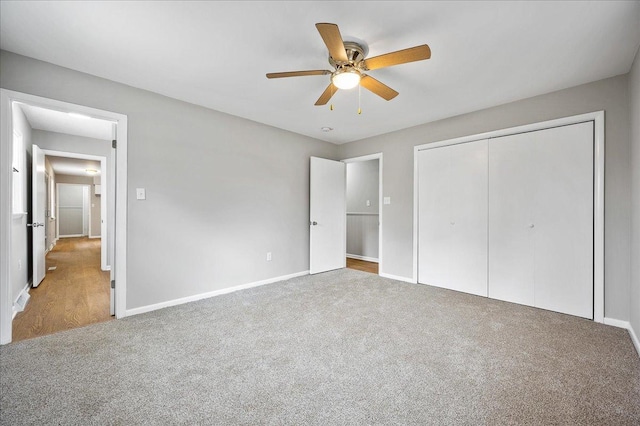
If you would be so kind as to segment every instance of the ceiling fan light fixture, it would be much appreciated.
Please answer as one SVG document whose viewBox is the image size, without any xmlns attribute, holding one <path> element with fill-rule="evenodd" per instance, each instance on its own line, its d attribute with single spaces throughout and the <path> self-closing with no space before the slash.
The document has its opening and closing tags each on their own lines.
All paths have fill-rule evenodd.
<svg viewBox="0 0 640 426">
<path fill-rule="evenodd" d="M 348 90 L 358 86 L 361 79 L 361 75 L 359 71 L 353 68 L 342 68 L 333 73 L 331 78 L 333 85 L 340 89 L 344 90 Z"/>
</svg>

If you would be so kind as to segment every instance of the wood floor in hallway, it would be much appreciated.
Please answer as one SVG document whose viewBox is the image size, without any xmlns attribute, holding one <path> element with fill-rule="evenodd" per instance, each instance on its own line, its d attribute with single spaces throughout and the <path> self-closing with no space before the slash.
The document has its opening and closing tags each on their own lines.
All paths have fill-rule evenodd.
<svg viewBox="0 0 640 426">
<path fill-rule="evenodd" d="M 346 260 L 347 264 L 347 268 L 354 269 L 375 274 L 378 274 L 378 263 L 360 260 L 359 259 L 347 258 Z"/>
<path fill-rule="evenodd" d="M 39 286 L 30 290 L 30 299 L 24 311 L 17 314 L 13 322 L 13 342 L 80 327 L 113 319 L 109 312 L 110 292 L 110 273 L 100 270 L 100 239 L 84 238 L 67 238 L 59 239 L 55 247 L 46 255 L 46 276 Z M 56 270 L 47 270 L 51 267 L 56 267 Z"/>
</svg>

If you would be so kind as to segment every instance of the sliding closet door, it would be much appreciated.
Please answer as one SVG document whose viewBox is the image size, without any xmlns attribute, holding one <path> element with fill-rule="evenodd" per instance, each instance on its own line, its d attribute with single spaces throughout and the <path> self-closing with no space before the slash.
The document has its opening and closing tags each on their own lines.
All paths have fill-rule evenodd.
<svg viewBox="0 0 640 426">
<path fill-rule="evenodd" d="M 418 153 L 419 169 L 419 282 L 483 296 L 487 294 L 487 140 L 423 150 Z"/>
<path fill-rule="evenodd" d="M 593 315 L 593 122 L 579 124 L 536 132 L 536 154 L 538 178 L 536 189 L 538 201 L 535 206 L 535 297 L 534 306 L 555 311 L 592 319 Z"/>
<path fill-rule="evenodd" d="M 491 139 L 489 146 L 489 297 L 515 302 L 587 318 L 593 318 L 593 123 L 579 124 Z"/>
</svg>

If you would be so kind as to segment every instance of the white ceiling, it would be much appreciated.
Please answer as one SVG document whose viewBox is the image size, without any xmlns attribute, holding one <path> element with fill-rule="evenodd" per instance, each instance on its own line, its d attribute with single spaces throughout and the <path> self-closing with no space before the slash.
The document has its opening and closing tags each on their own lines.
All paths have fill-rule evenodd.
<svg viewBox="0 0 640 426">
<path fill-rule="evenodd" d="M 100 161 L 81 159 L 53 156 L 46 155 L 56 175 L 57 174 L 61 174 L 79 176 L 89 176 L 100 175 L 101 166 Z M 97 170 L 97 173 L 90 173 L 85 170 Z"/>
<path fill-rule="evenodd" d="M 113 140 L 113 122 L 105 120 L 93 118 L 83 118 L 63 112 L 43 108 L 26 104 L 19 104 L 20 107 L 24 113 L 30 125 L 33 129 L 42 130 L 73 135 L 105 140 Z"/>
<path fill-rule="evenodd" d="M 468 2 L 185 2 L 163 1 L 133 2 L 88 1 L 84 2 L 43 2 L 1 1 L 0 6 L 0 48 L 313 137 L 337 143 L 348 142 L 629 72 L 640 41 L 640 1 Z M 329 68 L 326 49 L 314 25 L 319 22 L 337 23 L 345 40 L 357 38 L 368 43 L 369 57 L 426 43 L 432 48 L 432 59 L 373 71 L 369 73 L 401 94 L 388 102 L 362 89 L 362 115 L 357 115 L 358 90 L 341 91 L 333 98 L 334 110 L 312 105 L 329 83 L 329 76 L 320 76 L 267 80 L 265 72 Z M 336 129 L 326 134 L 319 129 L 324 125 Z"/>
</svg>

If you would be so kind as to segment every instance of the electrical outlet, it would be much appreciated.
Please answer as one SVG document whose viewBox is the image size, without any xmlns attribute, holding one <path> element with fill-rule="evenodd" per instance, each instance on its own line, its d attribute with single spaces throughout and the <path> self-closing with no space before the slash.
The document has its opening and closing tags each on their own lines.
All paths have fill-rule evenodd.
<svg viewBox="0 0 640 426">
<path fill-rule="evenodd" d="M 272 259 L 272 254 L 271 252 L 267 252 L 266 256 L 266 260 L 269 261 L 273 260 Z"/>
<path fill-rule="evenodd" d="M 391 203 L 391 197 L 384 197 L 383 202 L 386 205 L 390 205 Z"/>
<path fill-rule="evenodd" d="M 371 204 L 370 200 L 366 200 L 366 206 L 369 207 L 371 206 Z"/>
</svg>

